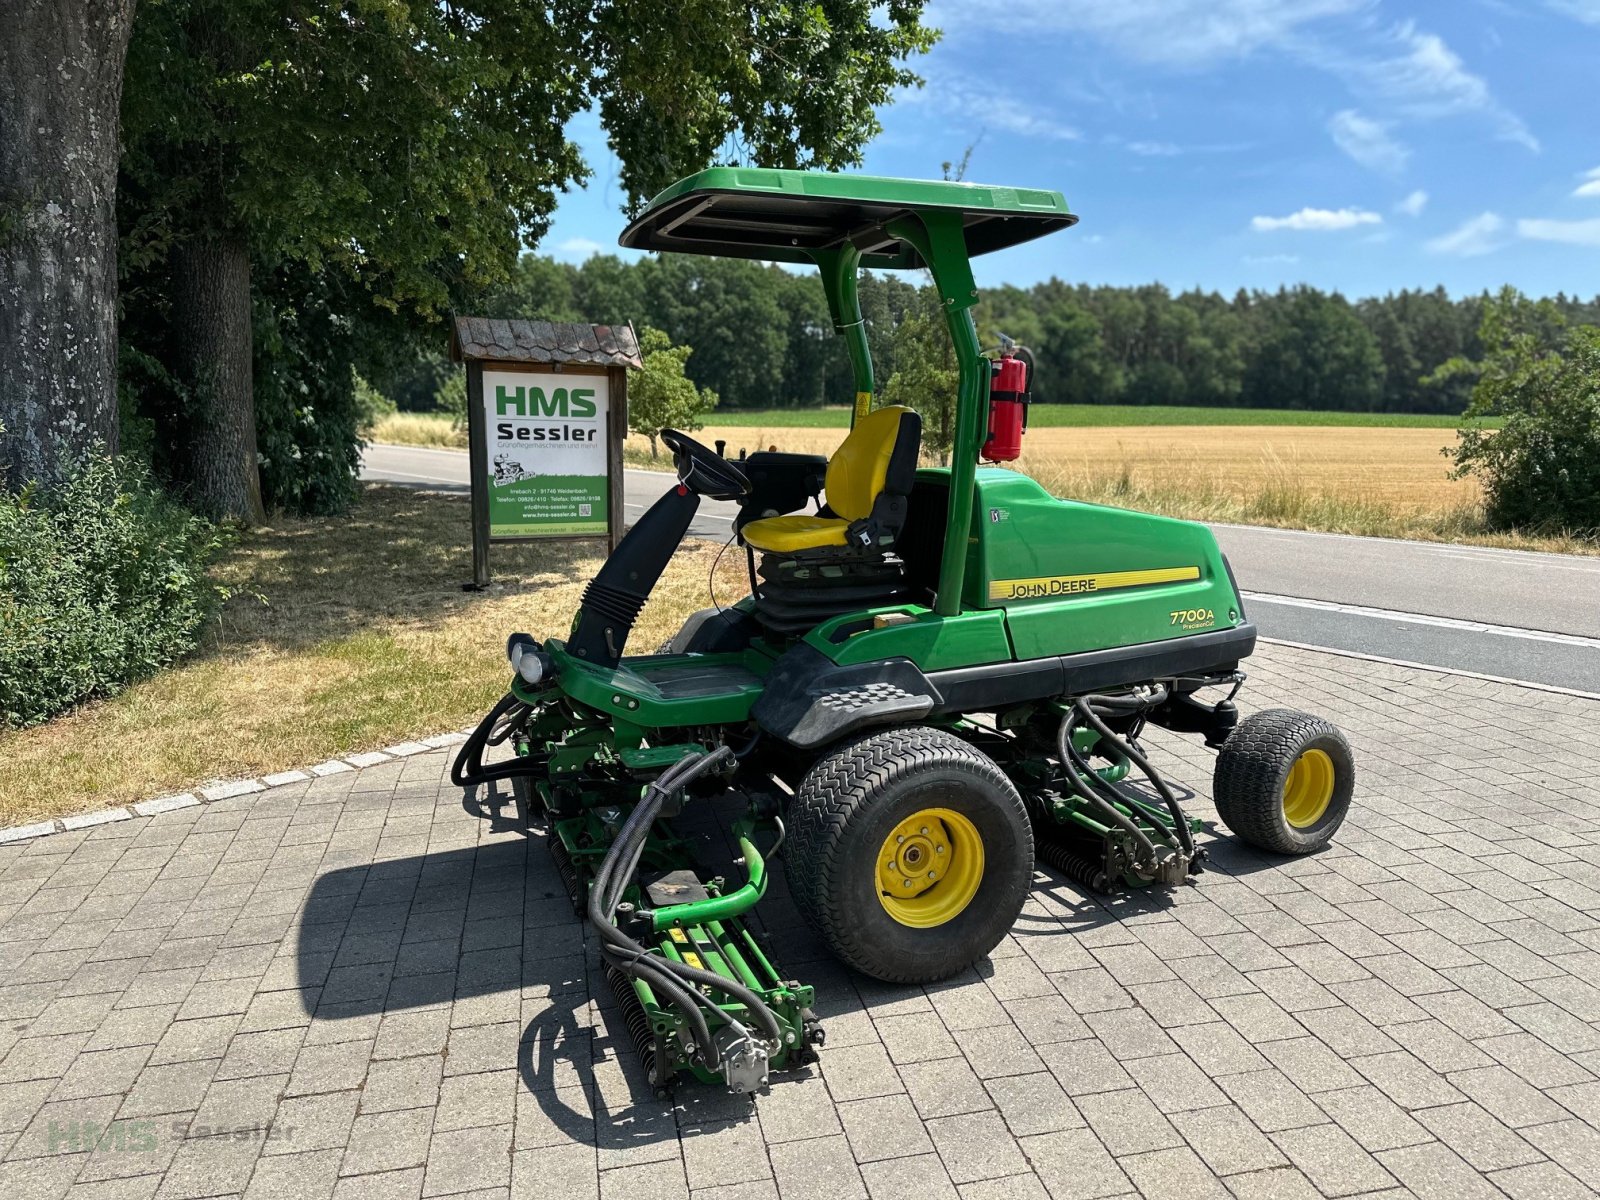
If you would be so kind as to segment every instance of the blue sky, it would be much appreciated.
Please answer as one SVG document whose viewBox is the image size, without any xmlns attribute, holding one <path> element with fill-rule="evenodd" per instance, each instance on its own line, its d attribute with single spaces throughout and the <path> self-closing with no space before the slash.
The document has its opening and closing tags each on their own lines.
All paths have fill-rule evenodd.
<svg viewBox="0 0 1600 1200">
<path fill-rule="evenodd" d="M 978 260 L 979 283 L 1027 285 L 1052 275 L 1077 282 L 1236 289 L 1305 281 L 1356 296 L 1442 283 L 1456 294 L 1512 283 L 1531 293 L 1600 294 L 1600 0 L 933 0 L 929 16 L 946 36 L 916 67 L 928 83 L 883 111 L 884 133 L 866 150 L 865 171 L 931 178 L 975 140 L 968 180 L 1059 189 L 1082 218 L 1078 227 L 1038 243 Z M 574 261 L 614 244 L 622 223 L 613 163 L 595 120 L 585 116 L 571 130 L 595 171 L 588 187 L 564 198 L 541 250 Z"/>
</svg>

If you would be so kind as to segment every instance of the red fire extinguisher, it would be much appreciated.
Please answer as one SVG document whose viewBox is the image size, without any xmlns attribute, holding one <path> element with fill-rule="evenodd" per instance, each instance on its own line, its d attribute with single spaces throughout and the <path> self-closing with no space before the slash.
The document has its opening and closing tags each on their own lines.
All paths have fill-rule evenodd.
<svg viewBox="0 0 1600 1200">
<path fill-rule="evenodd" d="M 1020 457 L 1023 434 L 1027 426 L 1027 411 L 1030 398 L 1033 364 L 1031 352 L 1001 333 L 1001 355 L 992 364 L 988 433 L 979 457 L 988 462 L 1010 462 Z"/>
</svg>

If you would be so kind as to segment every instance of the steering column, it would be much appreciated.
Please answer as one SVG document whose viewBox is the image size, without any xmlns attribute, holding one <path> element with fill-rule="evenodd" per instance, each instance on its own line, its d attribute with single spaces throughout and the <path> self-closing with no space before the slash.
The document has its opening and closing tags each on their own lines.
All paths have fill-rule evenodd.
<svg viewBox="0 0 1600 1200">
<path fill-rule="evenodd" d="M 620 661 L 635 621 L 693 520 L 702 494 L 717 499 L 736 499 L 750 492 L 749 480 L 739 468 L 680 431 L 664 429 L 659 436 L 673 454 L 679 482 L 634 524 L 585 590 L 579 613 L 566 645 L 569 653 L 597 665 L 615 667 Z"/>
</svg>

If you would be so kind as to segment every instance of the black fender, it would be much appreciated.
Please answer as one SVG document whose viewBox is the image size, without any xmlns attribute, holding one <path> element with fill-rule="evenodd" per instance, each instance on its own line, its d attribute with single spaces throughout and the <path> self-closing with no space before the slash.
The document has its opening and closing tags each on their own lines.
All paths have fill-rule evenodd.
<svg viewBox="0 0 1600 1200">
<path fill-rule="evenodd" d="M 939 692 L 918 667 L 906 657 L 849 665 L 838 665 L 814 647 L 802 641 L 782 654 L 767 677 L 765 690 L 751 710 L 751 718 L 764 731 L 796 747 L 809 750 L 870 726 L 913 722 L 927 717 L 943 703 Z"/>
</svg>

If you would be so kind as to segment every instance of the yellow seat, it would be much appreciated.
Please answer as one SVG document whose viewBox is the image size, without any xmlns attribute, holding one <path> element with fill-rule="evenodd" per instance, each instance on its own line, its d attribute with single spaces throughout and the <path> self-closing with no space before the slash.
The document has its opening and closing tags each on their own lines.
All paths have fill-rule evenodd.
<svg viewBox="0 0 1600 1200">
<path fill-rule="evenodd" d="M 761 519 L 747 524 L 741 532 L 746 544 L 763 551 L 790 552 L 827 546 L 845 546 L 848 524 L 844 519 L 804 515 L 789 515 Z"/>
<path fill-rule="evenodd" d="M 902 473 L 915 472 L 916 443 L 920 440 L 920 417 L 905 406 L 886 406 L 858 419 L 844 442 L 828 461 L 824 484 L 827 509 L 824 514 L 775 516 L 750 522 L 741 529 L 742 540 L 753 549 L 783 553 L 849 544 L 848 532 L 852 523 L 870 518 L 890 476 L 891 462 L 899 445 L 902 460 L 909 441 L 909 463 L 901 462 Z M 901 482 L 902 492 L 909 492 L 909 479 Z"/>
</svg>

